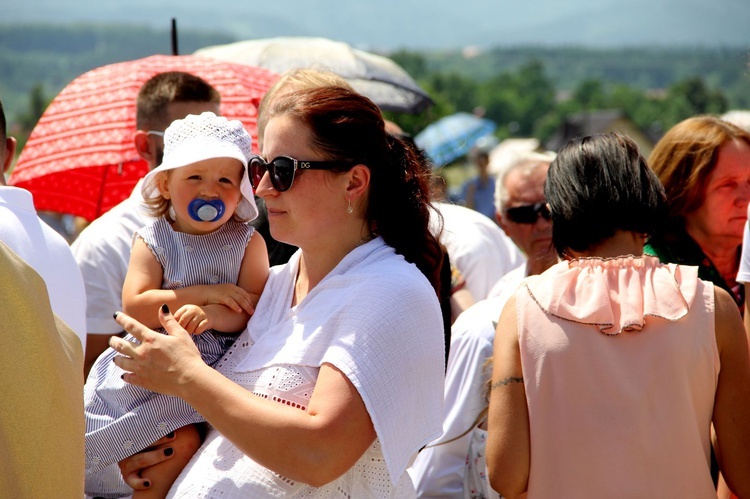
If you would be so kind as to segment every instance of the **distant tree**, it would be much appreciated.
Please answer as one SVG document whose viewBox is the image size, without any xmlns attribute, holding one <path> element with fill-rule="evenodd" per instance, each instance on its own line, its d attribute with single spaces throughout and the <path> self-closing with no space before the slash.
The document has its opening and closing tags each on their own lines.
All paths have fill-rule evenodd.
<svg viewBox="0 0 750 499">
<path fill-rule="evenodd" d="M 499 126 L 498 134 L 501 138 L 509 136 L 529 136 L 533 134 L 536 122 L 555 108 L 555 88 L 546 76 L 543 63 L 538 60 L 532 60 L 521 66 L 517 71 L 503 73 L 481 84 L 480 104 L 486 111 L 486 117 L 496 122 Z"/>
<path fill-rule="evenodd" d="M 478 95 L 479 89 L 479 85 L 475 80 L 457 73 L 447 73 L 435 72 L 425 79 L 424 83 L 426 87 L 431 89 L 431 94 L 439 95 L 448 102 L 451 102 L 456 111 L 472 112 L 480 104 Z"/>
<path fill-rule="evenodd" d="M 610 108 L 622 109 L 639 127 L 655 136 L 660 135 L 664 130 L 664 104 L 663 99 L 657 95 L 649 95 L 641 89 L 621 83 L 612 86 L 612 90 L 609 98 Z"/>
<path fill-rule="evenodd" d="M 455 107 L 450 100 L 446 98 L 443 94 L 433 91 L 427 86 L 423 84 L 423 87 L 433 99 L 435 104 L 421 113 L 416 115 L 404 113 L 384 112 L 385 118 L 397 124 L 406 133 L 414 137 L 431 123 L 444 116 L 452 114 L 456 111 Z"/>
<path fill-rule="evenodd" d="M 604 84 L 600 79 L 586 79 L 579 83 L 573 92 L 572 99 L 574 102 L 578 103 L 581 109 L 600 109 L 609 107 L 607 91 Z"/>
<path fill-rule="evenodd" d="M 479 96 L 479 102 L 485 113 L 484 117 L 493 121 L 498 125 L 498 135 L 502 138 L 508 137 L 510 133 L 507 128 L 517 126 L 517 112 L 515 102 L 517 95 L 514 78 L 511 72 L 505 72 L 494 77 L 482 83 L 480 87 Z M 512 122 L 516 125 L 510 125 Z"/>
<path fill-rule="evenodd" d="M 668 90 L 667 99 L 682 100 L 688 114 L 689 115 L 709 113 L 722 113 L 727 110 L 728 104 L 727 100 L 721 91 L 709 89 L 701 77 L 692 77 L 680 81 L 673 85 Z"/>
<path fill-rule="evenodd" d="M 534 123 L 534 127 L 531 136 L 538 138 L 543 143 L 548 140 L 559 127 L 563 125 L 564 121 L 569 117 L 579 112 L 584 109 L 581 103 L 572 98 L 556 103 L 555 106 L 542 116 Z"/>
<path fill-rule="evenodd" d="M 637 124 L 647 132 L 661 126 L 663 107 L 662 103 L 659 99 L 647 96 L 643 90 L 626 84 L 606 82 L 596 78 L 590 78 L 581 81 L 573 90 L 569 98 L 556 104 L 553 109 L 536 123 L 534 129 L 534 135 L 544 142 L 561 126 L 566 119 L 573 115 L 583 111 L 607 109 L 620 109 Z"/>
<path fill-rule="evenodd" d="M 670 86 L 662 98 L 650 99 L 647 105 L 642 105 L 633 115 L 640 125 L 656 133 L 661 133 L 683 120 L 699 114 L 721 114 L 729 108 L 728 100 L 722 91 L 710 89 L 701 77 L 692 77 L 680 81 Z"/>
<path fill-rule="evenodd" d="M 18 151 L 20 152 L 21 148 L 25 143 L 29 135 L 49 104 L 51 100 L 46 94 L 42 84 L 37 83 L 30 89 L 28 100 L 28 106 L 26 110 L 20 114 L 16 123 L 16 130 L 15 135 L 19 143 Z"/>
<path fill-rule="evenodd" d="M 520 98 L 517 102 L 519 116 L 518 121 L 519 125 L 518 132 L 519 136 L 530 136 L 533 132 L 535 122 L 555 108 L 555 87 L 546 75 L 544 64 L 539 60 L 533 60 L 520 68 L 516 78 L 516 90 Z"/>
<path fill-rule="evenodd" d="M 547 141 L 564 122 L 566 113 L 555 111 L 549 113 L 537 120 L 532 136 L 539 139 L 543 143 Z"/>
<path fill-rule="evenodd" d="M 418 80 L 422 79 L 428 76 L 429 72 L 427 62 L 425 56 L 421 53 L 405 50 L 400 50 L 389 54 L 389 58 L 404 69 L 413 79 Z"/>
</svg>

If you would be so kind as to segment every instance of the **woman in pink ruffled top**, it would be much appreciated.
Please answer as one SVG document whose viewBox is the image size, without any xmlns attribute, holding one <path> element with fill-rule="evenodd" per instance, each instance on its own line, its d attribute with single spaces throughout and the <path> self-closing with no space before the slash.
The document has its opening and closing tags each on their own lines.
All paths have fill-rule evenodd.
<svg viewBox="0 0 750 499">
<path fill-rule="evenodd" d="M 750 352 L 738 309 L 727 292 L 697 278 L 697 267 L 660 264 L 657 258 L 643 255 L 644 239 L 665 216 L 665 197 L 663 188 L 631 140 L 615 133 L 574 139 L 561 150 L 550 168 L 544 191 L 552 214 L 554 247 L 565 260 L 538 276 L 528 278 L 504 308 L 496 331 L 487 448 L 488 470 L 492 486 L 506 498 L 520 496 L 549 498 L 717 498 L 709 470 L 713 426 L 718 460 L 729 487 L 740 497 L 750 497 Z"/>
</svg>

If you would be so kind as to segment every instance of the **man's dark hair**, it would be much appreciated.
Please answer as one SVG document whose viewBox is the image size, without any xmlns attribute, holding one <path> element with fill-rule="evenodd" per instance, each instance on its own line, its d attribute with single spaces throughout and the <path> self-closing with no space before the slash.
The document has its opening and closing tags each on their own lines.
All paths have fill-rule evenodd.
<svg viewBox="0 0 750 499">
<path fill-rule="evenodd" d="M 7 137 L 7 126 L 6 119 L 2 102 L 0 99 L 0 140 L 4 141 Z"/>
<path fill-rule="evenodd" d="M 220 93 L 205 80 L 197 76 L 184 72 L 174 71 L 157 74 L 144 83 L 140 89 L 137 96 L 136 127 L 141 130 L 154 128 L 160 131 L 169 125 L 168 121 L 167 110 L 169 104 L 175 102 L 210 102 L 220 103 Z"/>
</svg>

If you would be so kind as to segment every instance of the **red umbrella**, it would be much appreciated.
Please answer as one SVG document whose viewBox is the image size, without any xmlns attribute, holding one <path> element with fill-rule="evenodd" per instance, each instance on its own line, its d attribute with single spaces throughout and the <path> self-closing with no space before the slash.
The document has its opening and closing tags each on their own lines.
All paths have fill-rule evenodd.
<svg viewBox="0 0 750 499">
<path fill-rule="evenodd" d="M 133 143 L 137 93 L 142 84 L 156 74 L 168 71 L 183 71 L 203 77 L 221 93 L 221 113 L 228 118 L 241 120 L 256 144 L 256 121 L 259 101 L 278 76 L 273 71 L 241 64 L 234 64 L 199 56 L 156 56 L 104 66 L 77 77 L 52 101 L 33 130 L 19 157 L 9 181 L 11 185 L 27 189 L 33 193 L 36 209 L 77 215 L 92 221 L 129 196 L 136 183 L 149 170 L 146 162 L 139 158 Z"/>
</svg>

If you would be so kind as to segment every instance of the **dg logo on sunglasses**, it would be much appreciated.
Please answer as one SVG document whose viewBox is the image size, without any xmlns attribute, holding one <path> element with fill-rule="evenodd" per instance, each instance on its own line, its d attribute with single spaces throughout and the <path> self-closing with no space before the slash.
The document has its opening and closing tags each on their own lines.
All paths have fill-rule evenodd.
<svg viewBox="0 0 750 499">
<path fill-rule="evenodd" d="M 340 161 L 299 161 L 293 158 L 286 156 L 279 156 L 267 163 L 260 155 L 255 155 L 250 158 L 248 165 L 248 173 L 251 184 L 254 189 L 257 189 L 260 182 L 266 172 L 269 173 L 272 186 L 279 192 L 283 192 L 289 190 L 292 186 L 295 176 L 296 169 L 318 169 L 322 170 L 346 167 L 352 164 Z"/>
</svg>

